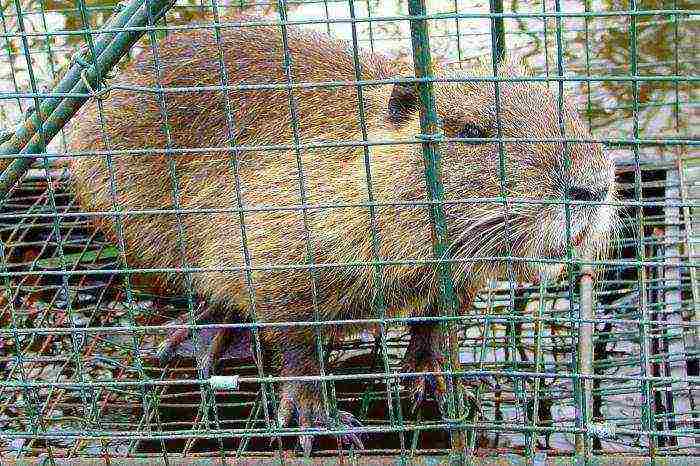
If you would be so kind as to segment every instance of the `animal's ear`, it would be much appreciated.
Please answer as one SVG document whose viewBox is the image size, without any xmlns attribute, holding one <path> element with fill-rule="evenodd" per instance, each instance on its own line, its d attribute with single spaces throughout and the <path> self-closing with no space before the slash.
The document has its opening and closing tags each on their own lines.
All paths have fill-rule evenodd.
<svg viewBox="0 0 700 466">
<path fill-rule="evenodd" d="M 409 120 L 418 109 L 418 91 L 415 83 L 395 83 L 388 104 L 388 118 L 390 122 L 399 125 L 404 123 Z"/>
</svg>

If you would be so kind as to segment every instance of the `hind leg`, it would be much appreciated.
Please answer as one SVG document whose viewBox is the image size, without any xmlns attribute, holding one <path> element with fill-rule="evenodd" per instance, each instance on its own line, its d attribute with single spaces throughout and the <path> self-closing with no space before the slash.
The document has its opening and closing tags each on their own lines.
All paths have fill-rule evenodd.
<svg viewBox="0 0 700 466">
<path fill-rule="evenodd" d="M 196 358 L 204 379 L 209 378 L 216 370 L 222 358 L 226 355 L 230 355 L 236 358 L 245 358 L 252 357 L 252 351 L 249 346 L 241 345 L 241 341 L 249 341 L 246 337 L 248 331 L 235 328 L 218 328 L 216 329 L 202 329 L 198 331 L 196 340 L 198 344 Z M 239 346 L 243 349 L 238 350 Z"/>
<path fill-rule="evenodd" d="M 157 355 L 161 365 L 167 365 L 175 356 L 177 351 L 190 336 L 190 329 L 186 327 L 174 329 L 160 344 L 157 351 Z M 194 311 L 194 322 L 197 323 L 209 317 L 215 312 L 215 308 L 209 305 L 203 300 L 200 299 L 196 301 Z M 189 319 L 189 312 L 184 312 L 177 317 L 172 324 L 181 325 L 185 325 Z"/>
<path fill-rule="evenodd" d="M 196 339 L 191 333 L 189 328 L 179 328 L 164 339 L 160 346 L 157 354 L 162 365 L 167 365 L 176 355 L 178 350 L 185 349 L 194 350 L 196 360 L 200 362 L 203 378 L 208 378 L 212 373 L 223 356 L 227 356 L 240 359 L 246 359 L 252 357 L 250 332 L 246 329 L 236 328 L 206 328 L 196 330 Z M 209 305 L 203 300 L 199 300 L 195 312 L 195 324 L 218 323 L 216 320 L 230 321 L 227 315 L 221 315 L 217 307 Z M 179 324 L 185 324 L 189 319 L 189 313 L 184 313 L 175 321 Z"/>
<path fill-rule="evenodd" d="M 322 398 L 321 383 L 317 381 L 288 381 L 282 383 L 277 416 L 280 427 L 288 427 L 294 419 L 301 429 L 346 429 L 362 426 L 352 414 L 344 411 L 337 411 L 337 423 L 331 413 L 326 412 Z M 270 332 L 277 342 L 276 346 L 279 353 L 280 371 L 280 377 L 295 377 L 320 375 L 320 368 L 314 333 L 309 330 L 295 330 L 278 333 Z M 364 448 L 362 442 L 357 434 L 353 433 L 339 435 L 341 443 L 351 444 L 360 449 Z M 299 436 L 299 443 L 305 455 L 309 456 L 312 450 L 313 434 L 307 434 Z M 278 343 L 283 336 L 283 344 Z"/>
</svg>

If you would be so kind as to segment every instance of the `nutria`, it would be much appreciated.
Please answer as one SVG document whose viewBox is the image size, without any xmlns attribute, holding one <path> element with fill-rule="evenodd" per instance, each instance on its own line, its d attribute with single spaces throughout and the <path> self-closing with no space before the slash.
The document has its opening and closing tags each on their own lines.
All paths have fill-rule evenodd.
<svg viewBox="0 0 700 466">
<path fill-rule="evenodd" d="M 258 85 L 286 83 L 283 38 L 278 26 L 224 28 L 220 33 L 225 76 L 220 71 L 219 48 L 212 29 L 175 31 L 157 45 L 159 71 L 150 49 L 140 54 L 112 83 L 116 88 L 101 103 L 105 120 L 99 117 L 98 102 L 87 103 L 71 132 L 71 153 L 129 150 L 137 152 L 75 157 L 72 162 L 74 190 L 82 209 L 99 212 L 161 210 L 157 212 L 122 214 L 121 230 L 129 267 L 175 269 L 185 266 L 198 269 L 190 274 L 193 291 L 211 306 L 264 322 L 313 321 L 316 312 L 324 320 L 375 318 L 375 302 L 380 293 L 387 317 L 435 315 L 440 294 L 433 254 L 421 145 L 416 143 L 379 144 L 368 148 L 372 195 L 376 204 L 374 221 L 370 214 L 365 148 L 347 141 L 373 141 L 411 141 L 420 132 L 419 101 L 415 83 L 366 84 L 361 90 L 365 126 L 360 124 L 358 86 L 297 86 L 291 92 L 297 124 L 293 124 L 288 88 L 266 89 Z M 608 203 L 614 195 L 613 163 L 594 142 L 571 105 L 565 102 L 561 113 L 566 137 L 576 142 L 561 143 L 557 95 L 542 82 L 505 81 L 500 84 L 498 116 L 493 83 L 468 77 L 492 75 L 488 66 L 480 66 L 464 71 L 438 69 L 439 76 L 464 79 L 435 83 L 437 108 L 445 138 L 440 144 L 447 224 L 455 286 L 460 308 L 466 312 L 475 293 L 492 277 L 507 276 L 506 256 L 550 259 L 546 264 L 524 260 L 512 261 L 511 277 L 524 282 L 561 273 L 567 248 L 565 209 L 561 204 L 537 204 L 536 200 L 592 201 L 571 205 L 571 241 L 578 255 L 603 252 L 615 216 Z M 357 81 L 350 44 L 290 26 L 288 33 L 291 80 L 296 83 Z M 320 374 L 313 326 L 265 327 L 260 332 L 263 345 L 277 354 L 280 376 L 306 376 Z M 287 382 L 282 385 L 277 417 L 281 426 L 288 426 L 294 416 L 302 428 L 328 423 L 316 382 Z M 414 325 L 404 367 L 408 371 L 424 372 L 441 368 L 437 325 Z M 360 54 L 359 80 L 372 81 L 411 77 L 410 67 L 377 54 Z M 191 280 L 185 273 L 164 272 L 153 275 L 161 287 L 183 294 Z M 503 59 L 497 76 L 506 78 L 526 76 L 525 69 L 512 59 Z M 94 216 L 95 225 L 117 242 L 115 216 Z M 165 93 L 161 102 L 156 87 L 173 88 L 209 86 L 207 90 Z M 497 141 L 499 119 L 503 138 L 504 183 Z M 230 86 L 253 85 L 228 91 L 228 102 L 221 90 L 211 89 L 227 81 Z M 507 212 L 500 201 L 482 201 L 500 196 L 502 188 L 510 199 Z M 217 150 L 230 145 L 244 146 L 252 150 Z M 347 425 L 357 422 L 349 413 L 340 414 Z M 383 262 L 376 281 L 375 253 Z M 192 211 L 177 215 L 162 210 L 177 208 Z M 308 454 L 311 444 L 305 435 L 301 445 Z M 199 149 L 166 154 L 163 149 Z M 278 147 L 252 151 L 266 145 Z"/>
</svg>

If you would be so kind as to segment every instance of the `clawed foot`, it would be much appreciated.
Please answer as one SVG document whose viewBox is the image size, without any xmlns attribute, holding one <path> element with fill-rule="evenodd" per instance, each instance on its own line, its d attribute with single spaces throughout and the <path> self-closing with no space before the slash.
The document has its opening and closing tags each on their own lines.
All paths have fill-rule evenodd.
<svg viewBox="0 0 700 466">
<path fill-rule="evenodd" d="M 442 372 L 444 369 L 445 358 L 435 352 L 430 353 L 407 355 L 402 368 L 402 372 L 411 373 L 415 372 L 420 373 L 429 372 L 426 374 L 417 376 L 409 380 L 409 389 L 412 394 L 411 415 L 415 415 L 416 412 L 426 399 L 426 396 L 432 394 L 437 402 L 441 413 L 443 413 L 446 404 L 447 392 L 447 382 L 444 374 L 428 374 L 431 372 Z"/>
<path fill-rule="evenodd" d="M 402 371 L 407 373 L 412 372 L 427 372 L 427 374 L 417 376 L 411 380 L 410 389 L 412 396 L 411 415 L 414 416 L 425 400 L 427 396 L 432 394 L 438 405 L 439 412 L 443 418 L 447 418 L 447 404 L 448 384 L 446 374 L 428 374 L 432 372 L 445 372 L 445 357 L 433 353 L 420 356 L 418 360 L 410 358 L 404 362 Z M 455 396 L 461 396 L 475 411 L 480 411 L 477 398 L 474 393 L 482 384 L 491 385 L 485 378 L 468 376 L 452 376 L 452 383 L 454 387 L 453 392 Z"/>
<path fill-rule="evenodd" d="M 440 336 L 439 327 L 433 323 L 424 325 L 411 325 L 411 338 L 403 360 L 402 372 L 415 373 L 427 373 L 410 378 L 408 383 L 412 396 L 411 414 L 414 415 L 429 394 L 434 395 L 440 410 L 443 414 L 447 396 L 447 381 L 444 374 L 440 374 L 444 369 L 446 360 L 440 351 Z"/>
<path fill-rule="evenodd" d="M 448 377 L 440 372 L 445 372 L 446 358 L 440 353 L 440 335 L 439 328 L 435 325 L 413 325 L 411 329 L 411 337 L 403 362 L 402 373 L 426 373 L 412 378 L 409 383 L 412 395 L 411 415 L 414 415 L 423 403 L 428 395 L 433 395 L 443 418 L 447 420 L 447 401 L 449 392 L 465 401 L 478 410 L 478 404 L 473 393 L 478 385 L 489 383 L 480 377 L 460 376 Z M 452 388 L 447 383 L 451 378 Z"/>
<path fill-rule="evenodd" d="M 165 366 L 180 353 L 193 355 L 198 362 L 204 378 L 208 378 L 215 370 L 217 365 L 221 358 L 227 357 L 239 359 L 247 359 L 253 356 L 251 345 L 251 334 L 247 329 L 233 328 L 206 328 L 195 330 L 196 336 L 187 328 L 178 328 L 168 335 L 160 344 L 157 353 L 161 366 Z M 195 323 L 200 324 L 208 323 L 214 311 L 205 304 L 200 303 L 195 312 Z M 184 314 L 175 321 L 179 324 L 184 324 L 188 322 L 188 315 Z"/>
<path fill-rule="evenodd" d="M 363 426 L 351 413 L 337 410 L 337 421 L 326 414 L 321 401 L 320 389 L 317 383 L 306 383 L 290 382 L 283 386 L 278 409 L 278 421 L 281 428 L 290 426 L 292 419 L 296 419 L 298 425 L 302 430 L 313 429 L 344 430 Z M 364 449 L 364 446 L 358 434 L 354 433 L 338 434 L 339 441 L 345 445 L 353 445 L 358 449 Z M 299 436 L 299 443 L 305 456 L 310 456 L 312 449 L 314 436 L 324 432 L 316 432 Z"/>
</svg>

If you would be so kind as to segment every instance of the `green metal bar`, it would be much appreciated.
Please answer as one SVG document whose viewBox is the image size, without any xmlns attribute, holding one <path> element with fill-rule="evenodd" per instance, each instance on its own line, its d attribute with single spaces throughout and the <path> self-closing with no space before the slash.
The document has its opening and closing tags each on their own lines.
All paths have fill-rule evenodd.
<svg viewBox="0 0 700 466">
<path fill-rule="evenodd" d="M 291 86 L 294 81 L 292 68 L 293 64 L 292 55 L 289 44 L 289 33 L 286 24 L 288 16 L 287 6 L 285 0 L 277 0 L 278 15 L 280 19 L 280 32 L 283 48 L 283 64 L 285 75 L 285 84 L 287 84 L 287 101 L 291 119 L 291 126 L 298 179 L 298 189 L 299 199 L 302 205 L 307 205 L 307 186 L 302 151 L 299 147 L 301 143 L 301 127 L 299 121 L 298 104 L 299 98 L 295 96 Z M 319 301 L 318 292 L 320 276 L 315 266 L 316 262 L 316 249 L 311 239 L 309 212 L 305 206 L 301 208 L 307 266 L 309 273 L 313 312 L 313 323 L 323 322 Z M 316 350 L 319 366 L 322 405 L 326 415 L 330 420 L 332 415 L 337 421 L 337 406 L 331 406 L 333 401 L 329 396 L 329 383 L 325 378 L 326 368 L 324 344 L 321 326 L 317 325 L 314 328 Z M 285 428 L 281 424 L 277 428 Z"/>
<path fill-rule="evenodd" d="M 161 92 L 164 68 L 161 63 L 158 33 L 152 28 L 162 16 L 158 16 L 159 10 L 152 8 L 153 0 L 145 0 L 146 4 L 143 9 L 145 24 L 150 27 L 144 32 L 148 32 L 151 58 L 152 57 L 155 71 L 154 76 L 155 80 L 154 84 L 161 121 L 161 129 L 165 137 L 165 146 L 167 151 L 173 147 L 172 128 L 168 111 L 168 105 L 166 94 Z M 182 268 L 189 267 L 186 244 L 185 229 L 181 211 L 182 199 L 182 181 L 179 175 L 174 155 L 168 151 L 164 157 L 167 164 L 167 175 L 170 182 L 170 200 L 175 211 L 175 217 L 176 246 L 180 254 L 179 261 Z M 195 316 L 196 296 L 193 285 L 193 273 L 187 273 L 183 274 L 185 284 L 184 293 L 186 297 L 187 317 L 188 323 L 194 324 L 196 320 Z M 204 428 L 209 428 L 207 406 L 211 404 L 210 400 L 214 398 L 211 388 L 209 384 L 200 391 L 200 409 L 204 411 Z M 131 442 L 129 448 L 130 454 L 138 450 L 138 442 Z M 198 378 L 203 378 L 202 364 L 197 363 L 197 370 Z M 195 346 L 199 345 L 199 334 L 195 333 L 192 338 Z M 149 415 L 146 411 L 144 419 Z M 133 19 L 129 24 L 133 24 Z"/>
<path fill-rule="evenodd" d="M 505 42 L 505 33 L 504 20 L 503 16 L 497 16 L 492 18 L 491 25 L 493 33 L 492 37 L 495 39 L 495 46 L 496 56 L 499 61 L 505 56 L 506 47 Z M 502 15 L 503 11 L 503 0 L 490 0 L 490 13 L 498 15 Z"/>
<path fill-rule="evenodd" d="M 680 225 L 682 208 L 674 207 L 668 207 L 669 214 L 666 220 L 666 229 L 674 232 L 674 238 L 666 240 L 673 252 L 674 268 L 668 272 L 675 280 L 671 283 L 677 288 L 670 292 L 670 298 L 674 300 L 676 316 L 672 320 L 677 323 L 682 310 L 682 286 L 681 269 L 677 266 L 681 261 L 681 253 L 677 245 L 670 244 L 676 241 L 682 245 Z M 683 202 L 684 198 L 683 171 L 683 160 L 687 154 L 683 147 L 674 147 L 676 167 L 667 171 L 667 186 L 666 191 L 667 203 L 672 204 L 675 200 Z M 695 335 L 697 328 L 678 329 L 683 337 L 683 360 L 689 360 L 697 345 Z M 700 396 L 694 386 L 688 384 L 683 387 L 687 389 L 690 406 L 683 406 L 687 413 L 680 421 L 691 420 L 697 425 L 700 420 L 697 413 L 691 415 L 689 411 L 691 406 L 699 406 Z M 678 15 L 673 15 L 672 21 L 673 27 L 674 58 L 673 69 L 674 74 L 681 72 L 679 50 L 681 41 L 679 33 L 679 20 Z M 676 134 L 682 134 L 682 126 L 679 83 L 677 80 L 674 84 L 674 121 Z M 685 245 L 687 252 L 692 249 L 691 238 L 692 226 L 686 224 L 685 228 L 686 238 Z M 684 447 L 688 445 L 688 440 L 678 436 L 677 442 Z M 698 296 L 693 296 L 696 309 L 698 305 Z M 695 271 L 691 270 L 689 279 L 693 280 Z M 687 373 L 690 366 L 686 364 L 684 370 L 679 371 Z M 678 370 L 678 366 L 674 365 L 675 371 L 671 372 L 672 376 Z M 690 215 L 683 212 L 688 223 Z M 666 330 L 670 335 L 675 329 L 667 329 Z M 674 0 L 673 5 L 677 8 L 678 1 Z M 692 257 L 692 253 L 688 252 L 689 258 Z"/>
<path fill-rule="evenodd" d="M 586 76 L 591 76 L 590 42 L 589 44 L 589 28 L 590 18 L 586 17 L 584 20 L 584 30 L 585 54 Z M 589 130 L 592 131 L 593 121 L 593 112 L 591 88 L 590 82 L 586 82 L 586 95 L 587 99 L 586 114 Z M 584 7 L 586 12 L 591 11 L 591 0 L 584 0 Z"/>
<path fill-rule="evenodd" d="M 173 329 L 186 328 L 193 330 L 211 328 L 282 328 L 296 325 L 300 326 L 321 325 L 329 326 L 359 324 L 380 324 L 382 319 L 359 319 L 355 320 L 328 320 L 319 324 L 311 322 L 295 322 L 289 321 L 269 323 L 219 324 L 199 324 L 192 326 L 184 324 L 162 325 L 152 325 L 148 327 L 149 331 L 155 332 Z M 440 317 L 427 317 L 421 318 L 409 317 L 385 319 L 387 323 L 394 325 L 404 325 L 408 323 L 423 322 L 428 323 L 449 320 L 458 321 L 463 318 L 459 316 L 450 318 Z M 533 318 L 519 317 L 505 317 L 473 315 L 469 318 L 484 325 L 488 322 L 503 324 L 513 322 L 534 322 Z M 24 327 L 15 331 L 22 335 L 31 334 L 45 334 L 66 335 L 72 333 L 70 327 L 37 327 L 28 329 Z M 83 333 L 94 333 L 109 332 L 114 334 L 131 332 L 132 327 L 120 325 L 108 327 L 88 327 L 76 331 Z M 663 324 L 663 321 L 643 321 L 631 319 L 595 319 L 592 323 L 639 324 Z M 570 318 L 547 318 L 545 322 L 553 324 L 564 324 L 570 322 Z M 686 379 L 663 377 L 650 377 L 644 379 L 665 382 L 672 382 Z M 608 378 L 615 381 L 640 380 L 639 378 L 633 378 L 620 376 Z M 13 336 L 15 332 L 0 327 L 0 336 Z M 574 372 L 562 372 L 560 376 L 579 378 Z M 691 377 L 686 380 L 693 383 L 700 383 L 700 377 Z M 395 377 L 409 378 L 412 374 L 407 373 Z M 519 371 L 511 374 L 516 377 L 524 374 Z M 636 358 L 629 358 L 630 363 L 635 365 Z M 687 327 L 695 326 L 694 322 L 683 325 Z M 0 277 L 11 276 L 7 273 L 0 273 Z M 274 378 L 274 381 L 285 380 L 288 378 Z M 381 374 L 383 378 L 396 376 Z M 480 374 L 490 374 L 490 372 L 479 371 Z M 257 379 L 249 382 L 257 384 Z M 315 379 L 310 376 L 302 379 Z M 38 271 L 35 273 L 40 274 L 45 271 Z"/>
<path fill-rule="evenodd" d="M 506 263 L 506 277 L 508 281 L 508 302 L 509 308 L 514 310 L 519 309 L 524 311 L 526 304 L 522 291 L 516 292 L 516 282 L 513 261 L 513 241 L 511 221 L 513 202 L 509 199 L 507 186 L 509 174 L 504 139 L 503 112 L 501 102 L 501 87 L 503 76 L 499 76 L 498 69 L 498 63 L 502 55 L 499 51 L 498 44 L 498 31 L 492 21 L 491 34 L 491 69 L 493 76 L 493 91 L 495 114 L 496 141 L 498 148 L 498 166 L 499 194 L 504 220 L 505 247 L 507 252 Z M 517 326 L 515 320 L 511 318 L 507 321 L 506 334 L 506 341 L 504 345 L 507 373 L 511 374 L 521 370 L 518 363 L 517 332 Z M 526 396 L 524 384 L 524 380 L 519 378 L 511 378 L 515 399 L 514 407 L 521 415 L 524 420 L 527 416 L 527 407 L 524 403 Z"/>
<path fill-rule="evenodd" d="M 30 87 L 33 92 L 38 92 L 38 87 L 37 80 L 33 69 L 28 38 L 25 36 L 21 36 L 22 47 L 22 51 L 27 64 L 27 71 Z M 76 366 L 79 379 L 83 382 L 80 357 L 79 335 L 75 333 L 71 335 L 72 358 Z M 14 5 L 17 16 L 17 28 L 20 33 L 26 32 L 25 17 L 22 10 L 22 6 L 18 0 L 14 0 Z M 40 420 L 44 407 L 40 405 L 38 393 L 37 393 L 27 400 L 32 403 L 30 410 L 36 409 L 36 413 Z M 57 219 L 55 216 L 52 223 L 53 229 L 53 233 L 56 237 L 57 252 L 60 258 L 63 254 L 60 234 L 57 228 Z M 46 141 L 42 133 L 40 122 L 39 127 L 37 152 L 44 152 L 46 147 Z M 87 397 L 84 395 L 89 388 L 81 388 L 79 397 L 83 405 L 87 405 Z M 66 313 L 73 329 L 76 329 L 72 324 L 72 312 L 69 300 L 66 307 Z M 61 279 L 61 288 L 64 293 L 68 293 L 67 281 L 67 277 L 63 276 Z M 57 212 L 50 187 L 47 192 L 53 212 Z M 43 422 L 39 421 L 38 425 L 34 422 L 33 431 L 42 426 Z M 32 449 L 33 440 L 28 440 L 26 447 Z M 48 460 L 51 465 L 53 462 L 53 456 L 51 451 Z M 38 105 L 39 99 L 35 96 L 33 104 Z M 19 354 L 21 346 L 18 346 L 15 349 Z M 83 428 L 87 428 L 86 423 L 83 423 Z M 43 159 L 45 165 L 47 159 Z M 38 115 L 40 119 L 43 115 Z M 27 373 L 31 374 L 30 369 Z"/>
<path fill-rule="evenodd" d="M 463 61 L 463 53 L 461 41 L 460 23 L 460 19 L 455 16 L 455 33 L 457 53 L 457 57 L 460 63 Z M 459 12 L 459 8 L 458 1 L 454 0 L 453 7 L 456 16 Z"/>
<path fill-rule="evenodd" d="M 135 312 L 136 304 L 130 274 L 125 274 L 122 278 L 126 304 L 126 315 L 130 326 L 134 327 L 130 340 L 132 345 L 129 349 L 135 356 L 133 360 L 135 370 L 141 380 L 149 380 L 144 368 L 144 362 L 138 350 L 143 341 L 143 336 L 136 331 L 138 326 Z M 113 258 L 118 259 L 124 270 L 128 270 L 129 262 L 127 258 L 123 232 L 123 217 L 114 217 L 117 245 L 99 251 L 97 258 L 93 256 L 92 260 L 108 257 L 110 252 L 116 254 Z M 103 159 L 109 168 L 110 176 L 109 185 L 113 211 L 121 211 L 121 206 L 117 199 L 115 174 L 112 155 L 107 153 Z M 156 392 L 150 393 L 144 386 L 140 390 L 142 406 L 146 414 L 144 418 L 148 417 L 150 413 L 158 413 L 157 404 L 158 400 Z M 108 151 L 112 149 L 111 136 L 107 130 L 102 101 L 98 100 L 97 104 L 103 143 Z M 90 30 L 91 26 L 90 10 L 84 0 L 77 0 L 78 8 L 82 25 L 85 30 Z M 85 46 L 91 57 L 98 56 L 95 38 L 92 33 L 86 33 L 84 39 Z M 73 265 L 68 264 L 68 257 L 63 255 L 63 264 L 58 265 L 67 268 L 75 268 L 78 263 L 91 255 L 88 253 L 76 258 Z M 92 410 L 92 422 L 98 424 L 103 415 L 104 406 Z M 101 82 L 103 75 L 96 69 L 96 76 L 97 82 Z M 74 447 L 74 452 L 79 451 L 77 442 Z M 158 417 L 155 424 L 162 428 Z M 159 441 L 164 447 L 164 440 Z"/>
<path fill-rule="evenodd" d="M 444 194 L 441 178 L 439 144 L 443 137 L 435 101 L 433 83 L 429 79 L 418 84 L 420 100 L 420 118 L 422 146 L 428 199 L 437 202 L 431 205 L 430 211 L 433 239 L 433 250 L 436 257 L 441 258 L 449 257 L 446 219 L 443 206 Z M 432 65 L 427 21 L 423 19 L 410 21 L 415 74 L 419 78 L 434 78 L 434 73 Z M 441 314 L 452 317 L 456 316 L 457 302 L 451 274 L 451 266 L 449 262 L 437 264 L 441 287 Z M 448 387 L 456 387 L 451 375 L 452 369 L 460 367 L 459 356 L 459 342 L 457 338 L 457 323 L 443 323 L 442 325 L 448 340 L 448 368 L 447 381 Z M 461 419 L 464 411 L 460 397 L 456 397 L 454 391 L 448 388 L 448 411 L 453 419 Z M 463 431 L 458 430 L 456 435 L 451 435 L 451 443 L 454 450 L 466 454 L 466 441 Z M 422 16 L 426 14 L 425 0 L 410 0 L 408 6 L 410 16 Z"/>
<path fill-rule="evenodd" d="M 543 372 L 543 366 L 542 336 L 543 332 L 543 317 L 547 301 L 547 284 L 546 280 L 542 280 L 540 284 L 540 289 L 536 314 L 533 324 L 533 337 L 535 341 L 535 347 L 533 364 L 535 372 Z M 538 426 L 540 421 L 540 406 L 546 395 L 542 396 L 541 385 L 545 384 L 542 378 L 534 378 L 532 385 L 532 394 L 528 402 L 531 406 L 531 414 L 530 425 L 534 428 Z M 532 458 L 536 454 L 537 448 L 536 444 L 537 434 L 526 433 L 526 454 L 528 458 Z"/>
<path fill-rule="evenodd" d="M 0 8 L 0 23 L 2 27 L 2 32 L 5 40 L 5 44 L 3 48 L 7 51 L 7 58 L 9 66 L 12 83 L 15 92 L 19 93 L 20 89 L 17 79 L 17 72 L 13 58 L 13 53 L 9 36 L 8 35 L 7 21 L 6 19 L 8 15 L 5 14 L 4 8 Z M 22 99 L 16 96 L 16 100 L 20 113 L 24 111 L 22 107 Z M 4 107 L 0 116 L 6 117 Z"/>
<path fill-rule="evenodd" d="M 12 186 L 20 179 L 36 158 L 35 154 L 41 152 L 40 148 L 51 140 L 86 101 L 89 97 L 72 97 L 54 98 L 50 97 L 42 100 L 39 105 L 16 130 L 14 136 L 0 147 L 0 155 L 30 154 L 13 160 L 0 176 L 0 200 L 4 200 Z M 89 65 L 81 59 L 76 60 L 64 77 L 54 88 L 53 93 L 74 93 L 87 94 L 89 90 L 82 76 L 93 90 L 100 87 L 98 76 L 104 76 L 121 59 L 147 30 L 133 30 L 126 30 L 118 33 L 108 32 L 101 34 L 95 42 L 94 49 L 97 56 Z M 149 16 L 156 20 L 162 17 L 173 4 L 173 0 L 156 0 L 147 4 L 142 0 L 133 0 L 119 12 L 112 22 L 103 29 L 141 27 L 148 24 Z M 8 165 L 2 161 L 10 159 L 0 159 L 0 168 Z"/>
<path fill-rule="evenodd" d="M 542 19 L 543 46 L 544 61 L 545 63 L 544 67 L 545 67 L 544 71 L 546 76 L 549 77 L 550 72 L 549 53 L 549 34 L 548 29 L 547 18 L 543 16 Z M 541 11 L 544 16 L 547 12 L 547 4 L 546 0 L 542 0 L 541 5 Z"/>
<path fill-rule="evenodd" d="M 44 45 L 46 48 L 46 58 L 49 64 L 49 77 L 54 84 L 58 78 L 57 67 L 55 55 L 51 45 L 52 39 L 51 35 L 47 34 L 44 40 Z M 39 0 L 39 9 L 42 21 L 42 26 L 45 31 L 49 30 L 46 18 L 46 13 L 45 4 L 47 0 Z M 87 8 L 83 2 L 81 4 L 81 11 L 85 11 L 87 14 Z M 66 147 L 65 135 L 62 135 L 62 147 Z"/>
<path fill-rule="evenodd" d="M 232 149 L 228 154 L 227 163 L 227 168 L 233 179 L 233 188 L 232 199 L 238 208 L 238 219 L 240 223 L 241 251 L 245 266 L 250 268 L 251 262 L 251 254 L 249 248 L 246 215 L 242 209 L 244 201 L 240 171 L 240 162 L 241 152 Z M 220 26 L 221 20 L 218 11 L 219 3 L 215 0 L 212 3 L 212 12 L 215 26 L 214 33 L 217 46 L 220 80 L 222 89 L 229 84 L 229 71 L 225 65 L 225 58 L 223 40 Z M 259 393 L 259 407 L 263 415 L 265 426 L 271 437 L 276 424 L 273 420 L 274 415 L 271 411 L 272 404 L 277 402 L 271 394 L 274 388 L 271 384 L 262 384 Z M 235 145 L 235 136 L 240 123 L 234 118 L 230 94 L 222 91 L 226 113 L 226 135 L 231 146 Z M 250 317 L 253 322 L 259 321 L 254 278 L 249 268 L 245 273 L 245 285 L 249 295 L 248 302 Z M 256 369 L 259 376 L 265 376 L 265 371 L 263 364 L 263 352 L 259 328 L 251 328 Z M 281 453 L 281 438 L 277 436 L 278 453 Z M 244 449 L 249 439 L 241 443 L 239 449 Z"/>
<path fill-rule="evenodd" d="M 574 268 L 576 264 L 572 242 L 571 226 L 572 222 L 571 206 L 569 196 L 565 190 L 563 198 L 564 202 L 566 242 L 566 257 L 568 261 L 565 271 L 568 283 L 568 297 L 570 304 L 575 302 L 574 290 L 575 284 Z M 574 306 L 570 306 L 569 313 L 572 329 L 579 325 L 578 342 L 576 349 L 576 356 L 571 361 L 571 372 L 579 373 L 580 369 L 579 362 L 589 360 L 588 352 L 592 344 L 592 332 L 581 321 L 583 315 L 575 315 Z M 563 141 L 563 149 L 562 153 L 563 161 L 564 180 L 566 184 L 570 184 L 571 158 L 563 112 L 564 104 L 564 81 L 557 81 L 557 115 L 559 134 Z M 585 428 L 587 412 L 586 408 L 587 404 L 585 393 L 585 386 L 586 380 L 581 380 L 573 385 L 573 393 L 576 406 L 576 426 Z M 557 16 L 555 20 L 556 25 L 555 34 L 557 55 L 556 66 L 556 76 L 564 77 L 564 43 L 563 36 L 564 26 L 561 18 Z M 590 456 L 590 438 L 584 434 L 575 435 L 575 442 L 576 460 L 582 464 L 588 463 Z M 561 12 L 561 0 L 555 0 L 554 4 L 556 13 Z M 577 352 L 582 348 L 587 353 L 583 356 Z M 580 305 L 583 313 L 583 301 Z"/>
</svg>

